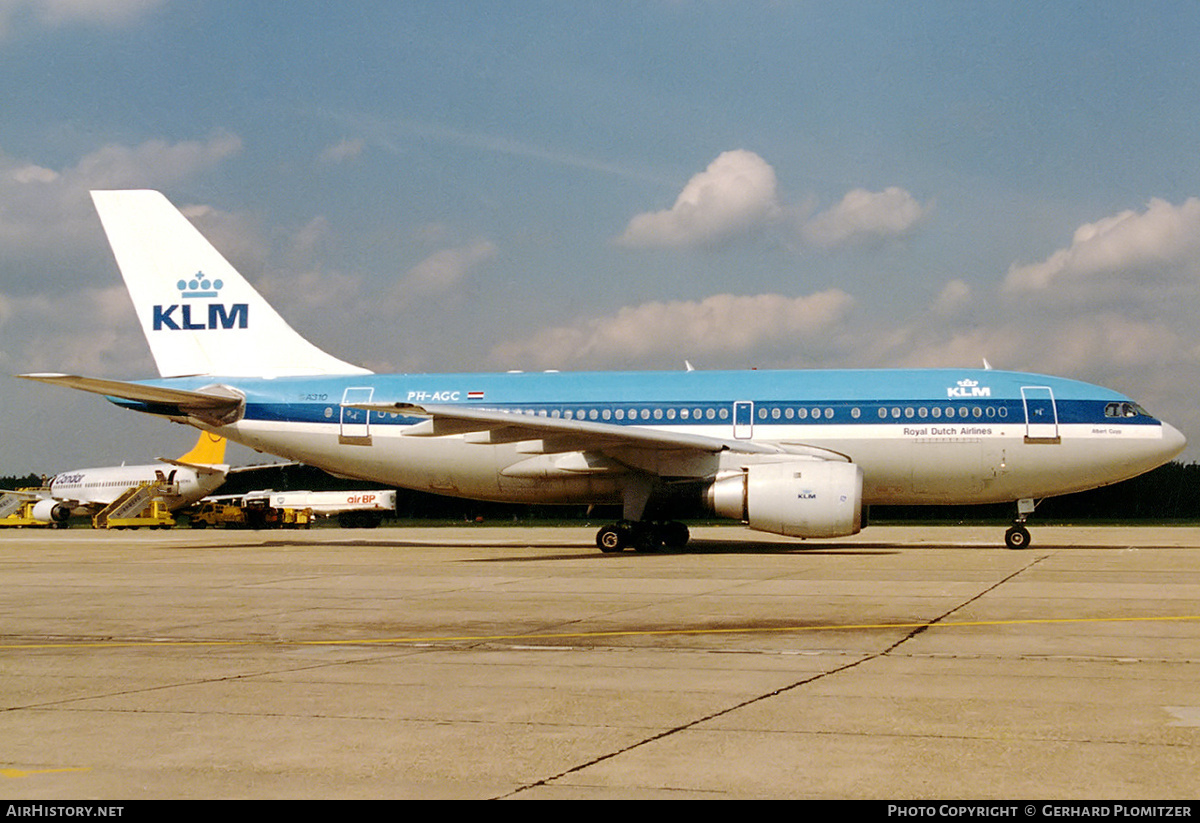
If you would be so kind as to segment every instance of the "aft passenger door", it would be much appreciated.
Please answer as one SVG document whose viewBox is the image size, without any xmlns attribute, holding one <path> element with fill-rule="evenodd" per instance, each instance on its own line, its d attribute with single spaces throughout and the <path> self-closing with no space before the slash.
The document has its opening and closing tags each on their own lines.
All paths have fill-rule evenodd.
<svg viewBox="0 0 1200 823">
<path fill-rule="evenodd" d="M 340 409 L 340 420 L 339 443 L 350 445 L 371 445 L 370 424 L 370 413 L 366 410 L 351 408 L 349 404 L 362 403 L 369 403 L 373 397 L 373 387 L 345 388 Z"/>
<path fill-rule="evenodd" d="M 1027 386 L 1021 388 L 1026 420 L 1026 430 L 1025 443 L 1061 443 L 1056 405 L 1052 389 L 1048 387 Z"/>
</svg>

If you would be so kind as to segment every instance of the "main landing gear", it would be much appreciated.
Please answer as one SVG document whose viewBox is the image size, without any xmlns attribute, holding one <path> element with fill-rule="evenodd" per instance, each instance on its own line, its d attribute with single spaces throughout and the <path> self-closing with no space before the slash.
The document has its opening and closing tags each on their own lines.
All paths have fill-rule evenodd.
<svg viewBox="0 0 1200 823">
<path fill-rule="evenodd" d="M 664 548 L 674 551 L 684 549 L 690 538 L 689 529 L 682 523 L 674 521 L 651 521 L 643 519 L 649 499 L 658 482 L 657 478 L 642 474 L 632 474 L 625 478 L 621 490 L 623 519 L 615 523 L 601 527 L 596 536 L 596 544 L 604 553 L 613 553 L 632 548 L 640 552 L 651 552 Z"/>
<path fill-rule="evenodd" d="M 617 523 L 604 526 L 597 532 L 596 543 L 602 552 L 609 553 L 619 552 L 631 547 L 640 552 L 656 551 L 661 547 L 674 551 L 682 550 L 689 541 L 690 534 L 686 525 L 678 521 L 662 522 L 636 521 L 623 520 Z"/>
<path fill-rule="evenodd" d="M 1025 526 L 1026 518 L 1036 509 L 1036 502 L 1031 499 L 1022 499 L 1017 501 L 1017 515 L 1012 526 L 1005 533 L 1005 543 L 1008 548 L 1014 550 L 1020 550 L 1028 547 L 1031 539 L 1029 531 Z"/>
</svg>

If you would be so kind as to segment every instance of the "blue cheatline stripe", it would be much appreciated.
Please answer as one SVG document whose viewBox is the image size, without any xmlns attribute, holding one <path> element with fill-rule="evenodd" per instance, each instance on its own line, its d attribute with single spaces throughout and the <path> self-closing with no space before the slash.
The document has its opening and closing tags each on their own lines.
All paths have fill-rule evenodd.
<svg viewBox="0 0 1200 823">
<path fill-rule="evenodd" d="M 1112 390 L 1062 378 L 996 371 L 940 370 L 681 372 L 371 375 L 263 379 L 203 377 L 144 382 L 195 390 L 215 383 L 235 386 L 247 396 L 247 417 L 252 420 L 332 423 L 341 420 L 341 402 L 347 391 L 357 398 L 369 392 L 373 402 L 461 405 L 578 419 L 622 425 L 706 426 L 731 423 L 735 401 L 752 401 L 754 425 L 874 425 L 941 421 L 972 422 L 1025 422 L 1027 402 L 1049 412 L 1044 399 L 1053 394 L 1059 424 L 1157 425 L 1158 421 L 1146 415 L 1116 418 L 1104 414 L 1108 404 L 1132 402 Z M 372 422 L 381 425 L 409 425 L 420 418 L 371 414 Z M 163 414 L 158 408 L 136 407 Z"/>
<path fill-rule="evenodd" d="M 981 402 L 899 401 L 866 403 L 841 401 L 754 403 L 753 418 L 754 425 L 913 425 L 947 423 L 1025 423 L 1025 408 L 1021 401 L 1008 399 Z M 690 426 L 732 425 L 733 403 L 696 402 L 690 403 L 561 403 L 471 404 L 470 408 L 481 408 L 560 419 L 575 419 L 619 425 L 653 426 L 657 425 Z M 245 419 L 275 422 L 338 423 L 342 417 L 340 403 L 247 403 Z M 1157 419 L 1144 415 L 1133 417 L 1105 417 L 1105 401 L 1063 401 L 1056 404 L 1057 422 L 1064 425 L 1083 424 L 1158 425 Z M 371 412 L 371 424 L 406 426 L 421 422 L 424 418 L 412 415 Z"/>
</svg>

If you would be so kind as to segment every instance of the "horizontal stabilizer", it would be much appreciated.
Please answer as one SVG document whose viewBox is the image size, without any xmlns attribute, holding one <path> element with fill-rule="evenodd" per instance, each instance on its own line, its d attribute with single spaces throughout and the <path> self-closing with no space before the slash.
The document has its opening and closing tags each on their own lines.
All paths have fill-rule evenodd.
<svg viewBox="0 0 1200 823">
<path fill-rule="evenodd" d="M 159 457 L 158 460 L 169 465 L 190 469 L 198 474 L 209 475 L 227 475 L 230 466 L 222 464 L 202 464 L 185 462 L 180 460 Z"/>
<path fill-rule="evenodd" d="M 156 407 L 166 407 L 166 413 L 176 410 L 181 414 L 194 416 L 217 425 L 231 421 L 240 413 L 245 399 L 234 390 L 219 386 L 212 387 L 213 392 L 202 392 L 162 387 L 144 384 L 85 377 L 76 375 L 49 373 L 17 374 L 21 378 L 98 394 L 111 399 L 130 401 Z"/>
</svg>

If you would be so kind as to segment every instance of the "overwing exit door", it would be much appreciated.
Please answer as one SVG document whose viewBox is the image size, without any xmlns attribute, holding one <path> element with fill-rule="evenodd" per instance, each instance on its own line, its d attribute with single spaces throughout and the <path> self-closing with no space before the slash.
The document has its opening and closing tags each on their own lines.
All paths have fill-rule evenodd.
<svg viewBox="0 0 1200 823">
<path fill-rule="evenodd" d="M 753 432 L 753 401 L 735 401 L 733 409 L 733 436 L 737 439 L 751 439 Z"/>
</svg>

